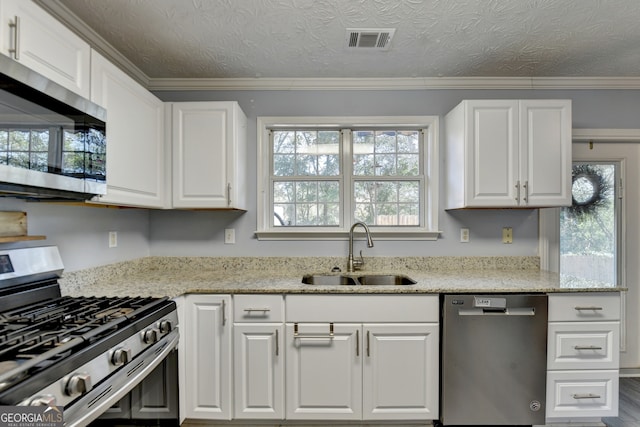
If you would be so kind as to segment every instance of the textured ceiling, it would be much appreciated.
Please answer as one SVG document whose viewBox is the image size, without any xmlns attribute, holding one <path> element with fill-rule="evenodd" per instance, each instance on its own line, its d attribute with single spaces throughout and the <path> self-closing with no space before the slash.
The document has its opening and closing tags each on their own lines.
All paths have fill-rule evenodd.
<svg viewBox="0 0 640 427">
<path fill-rule="evenodd" d="M 58 0 L 151 78 L 225 78 L 258 77 L 319 78 L 408 77 L 640 77 L 640 0 L 294 0 Z M 379 27 L 397 29 L 388 51 L 346 49 L 345 29 Z"/>
</svg>

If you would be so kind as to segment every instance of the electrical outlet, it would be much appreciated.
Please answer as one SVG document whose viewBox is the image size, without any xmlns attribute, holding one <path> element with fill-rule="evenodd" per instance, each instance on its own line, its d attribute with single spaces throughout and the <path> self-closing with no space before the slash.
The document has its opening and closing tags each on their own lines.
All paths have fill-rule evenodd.
<svg viewBox="0 0 640 427">
<path fill-rule="evenodd" d="M 504 227 L 502 230 L 502 242 L 505 244 L 511 244 L 513 241 L 513 236 L 512 227 Z"/>
<path fill-rule="evenodd" d="M 468 243 L 470 239 L 469 233 L 469 229 L 467 228 L 461 228 L 460 231 L 460 242 L 463 243 Z"/>
<path fill-rule="evenodd" d="M 224 243 L 227 244 L 235 244 L 235 229 L 225 229 L 225 239 Z"/>
<path fill-rule="evenodd" d="M 108 242 L 109 248 L 114 248 L 118 246 L 117 232 L 115 231 L 110 231 L 108 235 Z"/>
</svg>

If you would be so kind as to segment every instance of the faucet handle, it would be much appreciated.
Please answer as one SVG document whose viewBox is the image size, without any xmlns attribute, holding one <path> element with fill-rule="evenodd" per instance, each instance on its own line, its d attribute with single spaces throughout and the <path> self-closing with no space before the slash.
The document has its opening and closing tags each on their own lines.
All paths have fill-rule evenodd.
<svg viewBox="0 0 640 427">
<path fill-rule="evenodd" d="M 365 264 L 364 261 L 362 250 L 360 250 L 360 259 L 354 259 L 353 264 L 354 270 L 360 270 L 364 265 Z"/>
</svg>

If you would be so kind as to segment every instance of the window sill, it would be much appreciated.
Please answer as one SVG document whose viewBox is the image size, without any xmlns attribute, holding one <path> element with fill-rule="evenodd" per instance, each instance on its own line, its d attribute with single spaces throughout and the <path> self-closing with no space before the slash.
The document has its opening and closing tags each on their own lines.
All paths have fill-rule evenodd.
<svg viewBox="0 0 640 427">
<path fill-rule="evenodd" d="M 268 231 L 256 231 L 255 234 L 259 240 L 301 241 L 308 240 L 317 240 L 321 241 L 338 240 L 348 240 L 349 236 L 349 231 L 274 231 L 270 230 Z M 401 241 L 436 241 L 442 232 L 438 231 L 413 230 L 393 231 L 375 231 L 371 230 L 371 237 L 376 240 L 388 241 L 392 240 Z M 357 230 L 355 234 L 359 240 L 361 237 L 361 230 Z"/>
</svg>

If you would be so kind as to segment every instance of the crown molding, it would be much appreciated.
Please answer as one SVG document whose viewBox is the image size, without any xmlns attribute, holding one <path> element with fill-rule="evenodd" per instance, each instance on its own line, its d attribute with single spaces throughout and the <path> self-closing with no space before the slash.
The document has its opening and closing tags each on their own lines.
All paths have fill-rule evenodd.
<svg viewBox="0 0 640 427">
<path fill-rule="evenodd" d="M 640 141 L 640 129 L 595 129 L 584 128 L 580 129 L 573 129 L 572 134 L 572 138 L 574 141 L 587 142 L 636 142 Z"/>
<path fill-rule="evenodd" d="M 149 90 L 156 91 L 225 90 L 392 90 L 465 89 L 488 90 L 511 89 L 542 89 L 565 90 L 579 89 L 588 90 L 609 89 L 640 90 L 640 77 L 424 77 L 402 78 L 152 78 L 147 75 L 86 24 L 58 0 L 33 0 L 39 5 L 83 39 L 94 49 Z"/>
<path fill-rule="evenodd" d="M 148 90 L 157 91 L 182 90 L 409 90 L 442 89 L 485 89 L 489 90 L 508 89 L 549 89 L 558 90 L 581 89 L 640 89 L 640 78 L 630 77 L 432 77 L 422 78 L 226 78 L 196 79 L 149 78 Z"/>
</svg>

